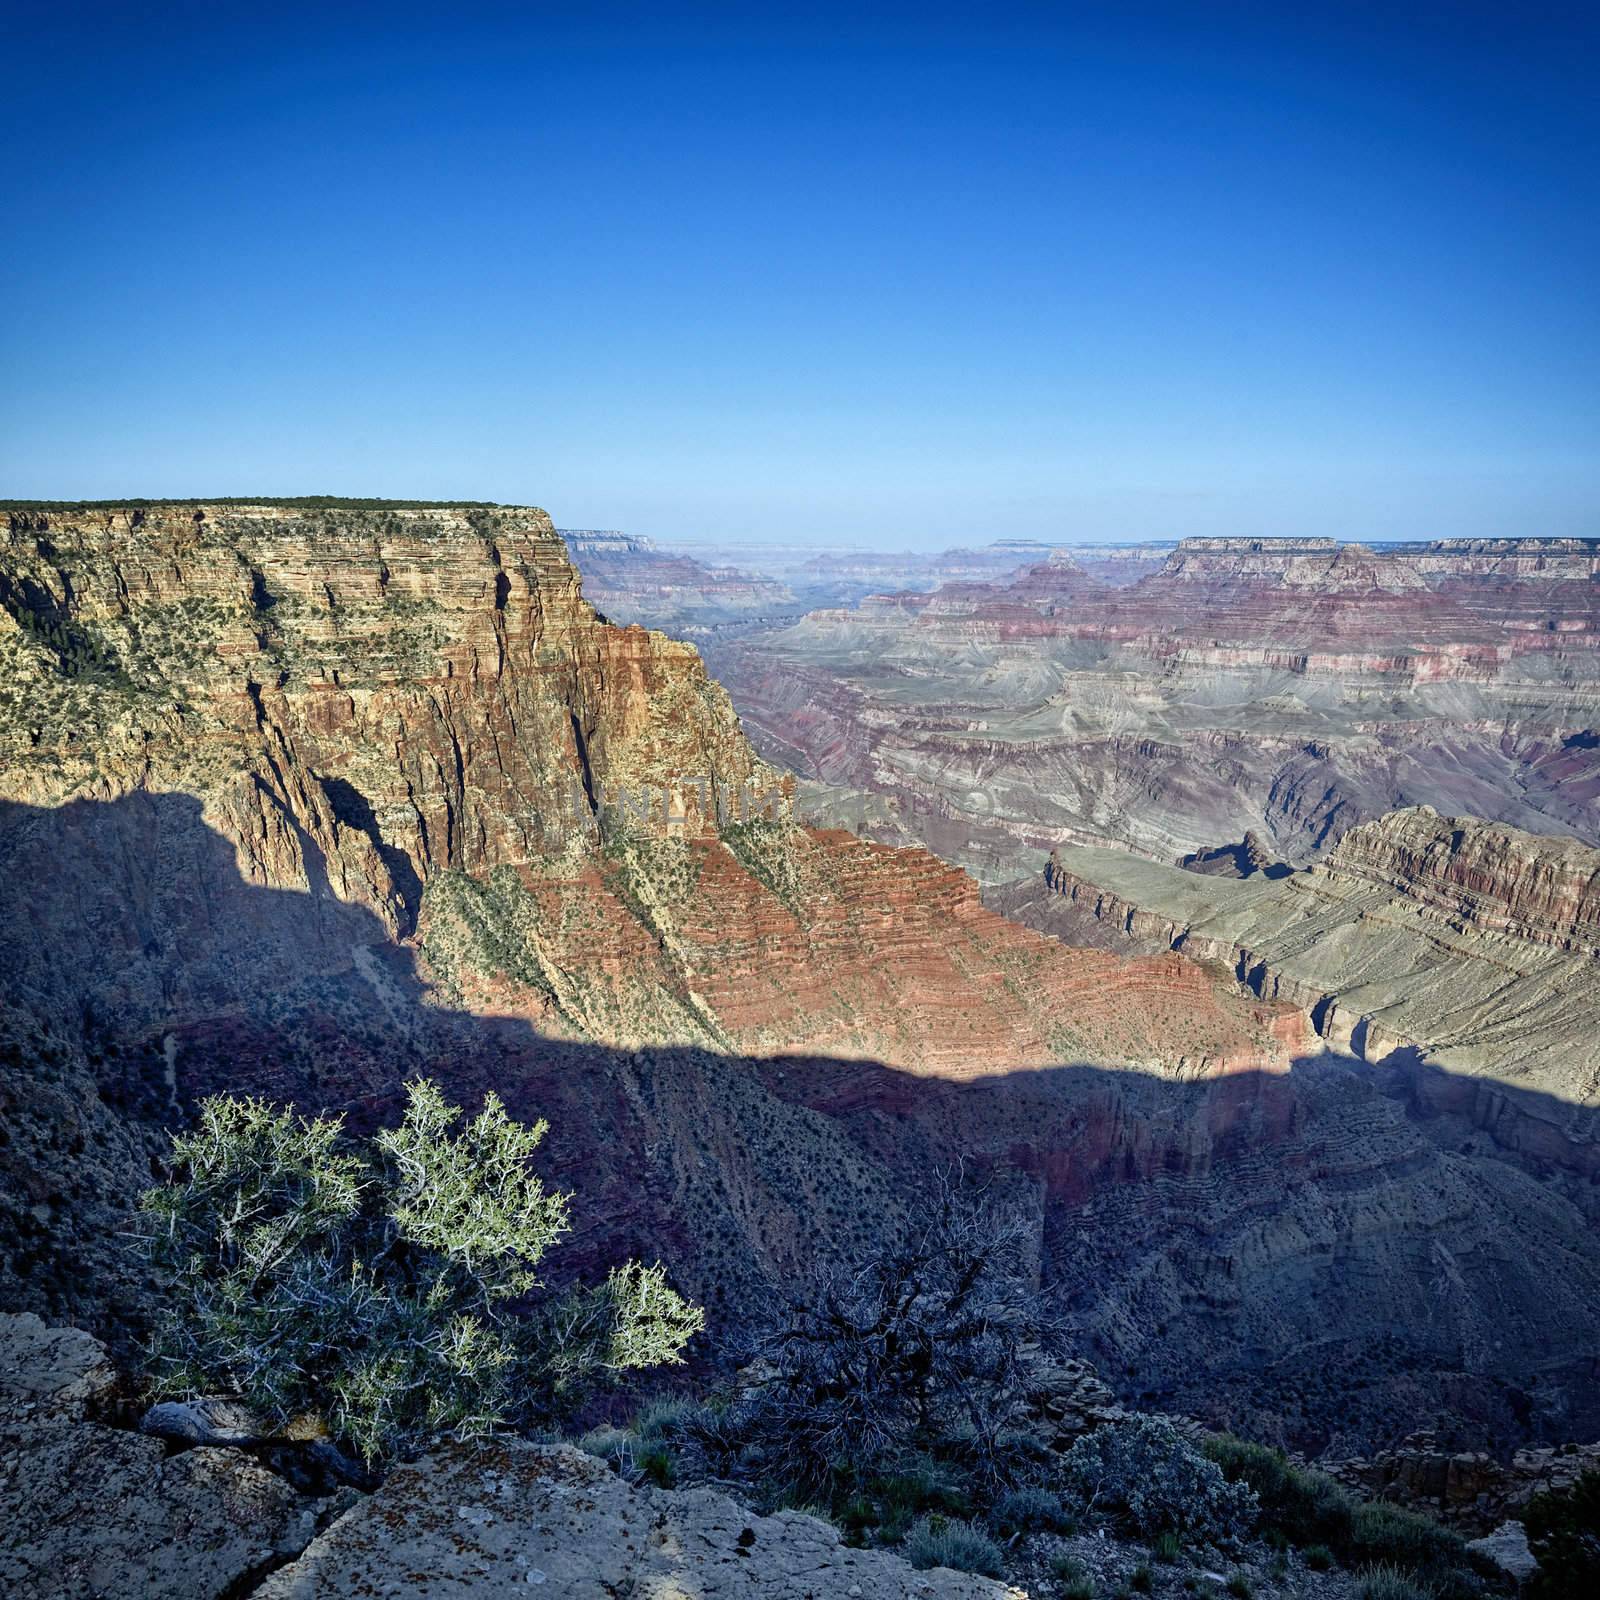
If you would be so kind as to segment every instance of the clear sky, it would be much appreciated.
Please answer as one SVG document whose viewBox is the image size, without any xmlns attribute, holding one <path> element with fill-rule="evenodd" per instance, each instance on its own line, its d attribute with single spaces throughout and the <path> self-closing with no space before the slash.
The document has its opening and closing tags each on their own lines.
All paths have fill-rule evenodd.
<svg viewBox="0 0 1600 1600">
<path fill-rule="evenodd" d="M 3 2 L 0 498 L 326 493 L 535 502 L 564 524 L 678 536 L 903 546 L 1007 537 L 1162 537 L 1215 532 L 1366 537 L 1600 532 L 1600 8 L 1591 3 L 1055 5 L 704 7 L 82 5 Z"/>
</svg>

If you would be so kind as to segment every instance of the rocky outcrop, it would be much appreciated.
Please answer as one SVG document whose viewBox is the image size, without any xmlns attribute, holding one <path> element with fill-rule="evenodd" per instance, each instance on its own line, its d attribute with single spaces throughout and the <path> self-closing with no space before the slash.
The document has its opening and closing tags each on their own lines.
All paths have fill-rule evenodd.
<svg viewBox="0 0 1600 1600">
<path fill-rule="evenodd" d="M 1365 1498 L 1385 1500 L 1417 1509 L 1472 1531 L 1489 1530 L 1522 1513 L 1537 1494 L 1569 1491 L 1582 1475 L 1600 1470 L 1600 1444 L 1518 1449 L 1506 1460 L 1478 1450 L 1450 1450 L 1433 1434 L 1424 1431 L 1372 1457 L 1319 1461 L 1316 1466 Z"/>
<path fill-rule="evenodd" d="M 35 1315 L 0 1313 L 0 1423 L 81 1421 L 110 1400 L 117 1378 L 103 1344 L 79 1329 L 49 1326 Z"/>
<path fill-rule="evenodd" d="M 664 789 L 689 830 L 768 779 L 741 736 L 730 705 L 688 645 L 597 620 L 544 512 L 291 513 L 274 508 L 183 508 L 71 516 L 14 514 L 0 559 L 16 629 L 6 641 L 8 666 L 35 690 L 0 719 L 5 795 L 37 804 L 169 787 L 197 793 L 244 854 L 254 881 L 308 887 L 305 844 L 321 853 L 335 897 L 366 906 L 395 931 L 414 922 L 421 883 L 442 870 L 526 864 L 562 847 L 587 807 L 620 790 Z"/>
<path fill-rule="evenodd" d="M 87 1600 L 100 1595 L 137 1595 L 143 1600 L 214 1600 L 240 1592 L 238 1585 L 304 1547 L 316 1531 L 318 1509 L 267 1469 L 233 1450 L 196 1449 L 169 1459 L 161 1442 L 96 1424 L 0 1426 L 0 1591 L 39 1600 Z"/>
<path fill-rule="evenodd" d="M 1259 873 L 1269 873 L 1281 877 L 1291 869 L 1276 860 L 1266 842 L 1255 831 L 1248 831 L 1241 842 L 1217 847 L 1185 856 L 1179 865 L 1191 871 L 1207 875 L 1247 878 Z"/>
<path fill-rule="evenodd" d="M 104 1347 L 81 1330 L 48 1327 L 32 1316 L 0 1315 L 0 1592 L 42 1600 L 88 1600 L 101 1595 L 138 1596 L 142 1600 L 212 1600 L 242 1592 L 256 1574 L 305 1548 L 329 1507 L 307 1498 L 250 1458 L 228 1449 L 196 1449 L 169 1458 L 162 1442 L 85 1419 L 89 1410 L 115 1381 Z"/>
<path fill-rule="evenodd" d="M 1454 923 L 1578 954 L 1600 956 L 1600 852 L 1574 839 L 1532 835 L 1521 830 L 1467 819 L 1443 818 L 1430 807 L 1416 807 L 1348 832 L 1321 869 L 1333 880 L 1379 886 L 1416 903 Z"/>
<path fill-rule="evenodd" d="M 91 1600 L 102 1595 L 158 1600 L 230 1600 L 249 1593 L 265 1600 L 331 1600 L 345 1595 L 525 1594 L 531 1586 L 561 1596 L 724 1594 L 779 1597 L 853 1595 L 866 1600 L 998 1600 L 1019 1590 L 949 1570 L 917 1572 L 895 1554 L 847 1548 L 833 1526 L 797 1512 L 758 1518 L 725 1495 L 704 1489 L 675 1493 L 630 1486 L 604 1463 L 567 1445 L 537 1446 L 516 1439 L 452 1446 L 394 1471 L 375 1495 L 312 1499 L 241 1451 L 204 1444 L 170 1453 L 159 1439 L 83 1420 L 87 1377 L 110 1370 L 104 1349 L 79 1330 L 46 1327 L 33 1318 L 0 1316 L 0 1591 L 34 1600 Z"/>
<path fill-rule="evenodd" d="M 1302 1006 L 1321 1037 L 1374 1063 L 1411 1050 L 1459 1073 L 1545 1093 L 1557 1102 L 1600 1104 L 1600 998 L 1595 983 L 1596 919 L 1600 898 L 1600 852 L 1570 839 L 1542 837 L 1468 818 L 1445 818 L 1423 806 L 1351 830 L 1323 863 L 1285 879 L 1209 880 L 1120 852 L 1059 847 L 1044 875 L 1051 890 L 1134 937 L 1165 939 L 1171 946 L 1224 963 L 1259 994 Z M 1537 1148 L 1560 1115 L 1528 1105 L 1524 1132 Z M 1580 1170 L 1590 1170 L 1580 1139 L 1567 1154 Z"/>
<path fill-rule="evenodd" d="M 340 1600 L 379 1593 L 414 1595 L 471 1593 L 489 1600 L 538 1592 L 584 1600 L 626 1594 L 649 1600 L 688 1595 L 769 1597 L 773 1600 L 854 1596 L 862 1600 L 996 1600 L 1021 1593 L 998 1582 L 941 1569 L 919 1573 L 894 1553 L 845 1547 L 833 1526 L 798 1512 L 759 1517 L 710 1488 L 672 1492 L 630 1486 L 600 1461 L 573 1448 L 505 1441 L 445 1448 L 417 1463 L 398 1468 L 375 1496 L 341 1518 L 294 1562 L 271 1575 L 256 1592 L 260 1600 Z"/>
<path fill-rule="evenodd" d="M 1197 883 L 1194 875 L 1112 851 L 1061 849 L 1052 855 L 1045 879 L 1053 890 L 1132 934 L 1161 936 L 1191 954 L 1224 962 L 1259 994 L 1301 1005 L 1322 1037 L 1373 1062 L 1416 1050 L 1456 1072 L 1490 1078 L 1588 1106 L 1600 1100 L 1599 992 L 1594 983 L 1594 926 L 1600 852 L 1567 838 L 1543 838 L 1468 818 L 1443 818 L 1424 805 L 1351 830 L 1323 864 L 1283 880 Z"/>
</svg>

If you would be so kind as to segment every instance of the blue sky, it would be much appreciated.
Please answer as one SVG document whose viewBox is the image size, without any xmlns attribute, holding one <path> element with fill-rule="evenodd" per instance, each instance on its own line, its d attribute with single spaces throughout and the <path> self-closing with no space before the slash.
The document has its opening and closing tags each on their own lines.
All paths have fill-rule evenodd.
<svg viewBox="0 0 1600 1600">
<path fill-rule="evenodd" d="M 1223 532 L 1361 537 L 1600 532 L 1600 8 L 1382 5 L 725 8 L 18 5 L 9 0 L 0 184 L 8 235 L 0 259 L 0 497 L 320 492 L 533 502 L 570 524 L 671 536 L 927 546 L 997 537 L 1158 537 Z"/>
</svg>

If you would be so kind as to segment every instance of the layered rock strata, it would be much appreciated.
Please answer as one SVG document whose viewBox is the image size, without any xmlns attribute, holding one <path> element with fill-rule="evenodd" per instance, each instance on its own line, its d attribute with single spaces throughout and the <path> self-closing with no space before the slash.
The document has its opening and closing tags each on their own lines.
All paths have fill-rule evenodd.
<svg viewBox="0 0 1600 1600">
<path fill-rule="evenodd" d="M 667 629 L 677 635 L 692 638 L 705 631 L 744 622 L 792 618 L 805 609 L 787 583 L 731 565 L 707 562 L 682 551 L 663 549 L 647 538 L 610 531 L 558 529 L 572 560 L 582 576 L 586 597 L 606 616 L 617 621 Z"/>
<path fill-rule="evenodd" d="M 948 582 L 934 594 L 895 592 L 716 646 L 711 659 L 763 752 L 803 776 L 891 802 L 904 835 L 997 882 L 1025 873 L 1030 856 L 1057 843 L 1115 844 L 1166 862 L 1257 833 L 1275 856 L 1303 865 L 1356 824 L 1416 802 L 1600 843 L 1600 541 L 1462 541 L 1379 549 L 1322 541 L 1191 539 L 1130 585 L 1100 581 L 1089 563 L 1056 557 L 1002 582 Z"/>
<path fill-rule="evenodd" d="M 1044 877 L 1049 890 L 1135 938 L 1222 962 L 1260 994 L 1300 1004 L 1323 1038 L 1374 1063 L 1406 1051 L 1421 1052 L 1453 1073 L 1529 1088 L 1577 1106 L 1600 1103 L 1600 851 L 1571 840 L 1545 837 L 1418 807 L 1352 829 L 1322 863 L 1286 878 L 1208 879 L 1116 851 L 1062 847 L 1053 852 Z"/>
</svg>

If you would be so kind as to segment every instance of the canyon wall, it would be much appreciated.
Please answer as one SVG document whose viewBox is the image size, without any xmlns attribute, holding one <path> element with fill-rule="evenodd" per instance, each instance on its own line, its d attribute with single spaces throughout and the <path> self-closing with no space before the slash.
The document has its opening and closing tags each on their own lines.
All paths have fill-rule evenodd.
<svg viewBox="0 0 1600 1600">
<path fill-rule="evenodd" d="M 1454 1074 L 1539 1092 L 1553 1105 L 1600 1105 L 1600 958 L 1595 935 L 1600 906 L 1600 849 L 1417 807 L 1351 829 L 1325 859 L 1309 870 L 1280 878 L 1220 879 L 1144 860 L 1124 852 L 1063 846 L 1053 852 L 1044 873 L 1043 895 L 1009 906 L 1015 916 L 1038 923 L 1031 908 L 1056 895 L 1148 948 L 1169 947 L 1222 963 L 1261 995 L 1298 1004 L 1324 1039 L 1373 1063 L 1418 1052 Z M 1600 1163 L 1573 1153 L 1579 1168 L 1600 1176 Z"/>
</svg>

